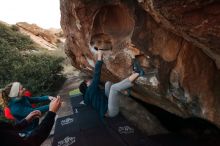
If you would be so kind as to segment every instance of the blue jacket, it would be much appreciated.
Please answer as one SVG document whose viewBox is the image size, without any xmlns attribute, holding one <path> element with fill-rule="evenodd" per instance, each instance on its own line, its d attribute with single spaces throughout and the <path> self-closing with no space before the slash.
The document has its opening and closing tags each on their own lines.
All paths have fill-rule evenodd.
<svg viewBox="0 0 220 146">
<path fill-rule="evenodd" d="M 103 61 L 97 61 L 95 67 L 95 69 L 92 82 L 90 86 L 88 87 L 84 96 L 84 101 L 87 105 L 91 105 L 99 114 L 99 115 L 102 119 L 107 111 L 108 105 L 108 100 L 105 94 L 104 90 L 100 89 L 99 86 L 101 73 L 101 69 L 102 67 Z"/>
<path fill-rule="evenodd" d="M 18 99 L 19 98 L 12 98 L 9 103 L 9 107 L 13 116 L 18 120 L 22 120 L 23 119 L 31 112 L 35 110 L 39 110 L 43 113 L 48 111 L 49 109 L 49 105 L 42 106 L 37 108 L 32 108 L 32 103 L 37 103 L 46 101 L 50 101 L 48 97 L 49 96 L 44 96 L 40 97 L 30 97 L 32 98 L 27 97 L 23 97 Z"/>
</svg>

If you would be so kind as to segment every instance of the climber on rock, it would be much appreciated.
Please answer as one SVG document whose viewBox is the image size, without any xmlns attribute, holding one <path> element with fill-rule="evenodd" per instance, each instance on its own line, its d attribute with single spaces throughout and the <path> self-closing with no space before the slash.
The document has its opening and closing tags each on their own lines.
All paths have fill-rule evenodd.
<svg viewBox="0 0 220 146">
<path fill-rule="evenodd" d="M 117 83 L 113 84 L 109 81 L 105 83 L 105 89 L 100 89 L 99 86 L 101 74 L 101 70 L 103 62 L 102 58 L 103 54 L 102 50 L 98 48 L 97 54 L 98 58 L 98 59 L 95 65 L 95 69 L 94 72 L 93 77 L 94 78 L 85 80 L 80 84 L 79 89 L 83 96 L 85 104 L 92 106 L 99 114 L 100 118 L 107 117 L 112 117 L 116 116 L 119 112 L 119 101 L 121 94 L 120 92 L 127 89 L 132 87 L 133 86 L 133 82 L 140 76 L 144 76 L 144 71 L 140 66 L 137 60 L 133 59 L 133 73 L 127 78 Z"/>
</svg>

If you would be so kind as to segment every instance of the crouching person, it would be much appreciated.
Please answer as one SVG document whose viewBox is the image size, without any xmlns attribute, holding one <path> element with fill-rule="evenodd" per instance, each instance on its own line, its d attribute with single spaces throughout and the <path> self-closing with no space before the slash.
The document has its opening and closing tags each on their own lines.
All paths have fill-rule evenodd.
<svg viewBox="0 0 220 146">
<path fill-rule="evenodd" d="M 55 98 L 51 96 L 33 97 L 29 98 L 24 95 L 26 89 L 23 87 L 21 83 L 17 82 L 13 82 L 13 83 L 8 85 L 2 90 L 3 98 L 8 101 L 6 101 L 6 102 L 11 111 L 11 113 L 15 118 L 18 122 L 19 121 L 23 119 L 30 113 L 35 110 L 38 110 L 42 113 L 44 113 L 48 111 L 49 109 L 49 105 L 39 106 L 41 107 L 33 108 L 32 105 L 33 103 L 48 102 L 53 99 Z M 36 119 L 32 121 L 26 129 L 24 129 L 23 133 L 28 134 L 30 134 L 32 130 L 38 126 L 39 120 L 40 119 Z"/>
<path fill-rule="evenodd" d="M 31 134 L 24 138 L 20 137 L 19 135 L 20 131 L 24 129 L 28 124 L 28 123 L 32 122 L 35 118 L 39 118 L 41 114 L 42 113 L 38 110 L 33 111 L 25 118 L 19 122 L 15 125 L 13 125 L 9 123 L 4 122 L 0 122 L 0 129 L 1 145 L 6 146 L 40 146 L 43 142 L 49 135 L 54 123 L 56 113 L 60 107 L 61 103 L 59 95 L 58 97 L 51 101 L 49 107 L 49 111 L 43 120 L 31 133 Z"/>
</svg>

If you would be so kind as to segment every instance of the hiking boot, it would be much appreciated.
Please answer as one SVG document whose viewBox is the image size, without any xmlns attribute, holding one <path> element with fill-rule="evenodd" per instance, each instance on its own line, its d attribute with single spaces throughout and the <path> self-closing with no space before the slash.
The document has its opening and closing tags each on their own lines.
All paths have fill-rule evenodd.
<svg viewBox="0 0 220 146">
<path fill-rule="evenodd" d="M 132 68 L 134 72 L 139 73 L 139 76 L 143 76 L 145 73 L 143 69 L 140 65 L 139 61 L 138 60 L 134 58 L 132 61 Z"/>
</svg>

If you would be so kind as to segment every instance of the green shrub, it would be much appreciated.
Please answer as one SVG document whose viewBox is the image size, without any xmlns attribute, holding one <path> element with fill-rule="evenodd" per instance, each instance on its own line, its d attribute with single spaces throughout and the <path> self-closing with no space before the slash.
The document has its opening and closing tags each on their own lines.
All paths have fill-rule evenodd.
<svg viewBox="0 0 220 146">
<path fill-rule="evenodd" d="M 23 54 L 19 51 L 33 44 L 32 40 L 25 36 L 13 31 L 10 27 L 0 24 L 0 82 L 0 88 L 3 88 L 7 84 L 14 81 L 18 81 L 20 82 L 35 95 L 51 94 L 56 91 L 65 79 L 61 73 L 63 69 L 62 64 L 63 58 L 49 55 L 45 54 Z"/>
<path fill-rule="evenodd" d="M 15 25 L 12 25 L 11 28 L 13 31 L 19 31 L 19 27 Z"/>
<path fill-rule="evenodd" d="M 13 80 L 12 78 L 14 75 L 14 66 L 16 66 L 16 64 L 22 64 L 23 60 L 21 55 L 20 54 L 18 50 L 10 46 L 6 41 L 1 38 L 0 39 L 0 71 L 0 86 L 2 87 L 8 83 L 9 82 Z"/>
<path fill-rule="evenodd" d="M 46 55 L 30 55 L 24 58 L 25 62 L 22 64 L 17 65 L 15 68 L 17 72 L 17 73 L 14 77 L 23 84 L 27 88 L 31 90 L 34 94 L 50 94 L 57 89 L 58 85 L 56 85 L 62 83 L 62 82 L 64 78 L 62 74 L 60 73 L 63 69 L 61 63 L 63 60 L 63 58 Z"/>
<path fill-rule="evenodd" d="M 11 47 L 18 48 L 20 50 L 25 50 L 29 49 L 29 46 L 34 44 L 34 43 L 30 38 L 29 36 L 24 35 L 20 33 L 12 27 L 5 26 L 5 25 L 0 23 L 0 38 L 6 41 Z"/>
</svg>

